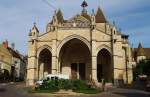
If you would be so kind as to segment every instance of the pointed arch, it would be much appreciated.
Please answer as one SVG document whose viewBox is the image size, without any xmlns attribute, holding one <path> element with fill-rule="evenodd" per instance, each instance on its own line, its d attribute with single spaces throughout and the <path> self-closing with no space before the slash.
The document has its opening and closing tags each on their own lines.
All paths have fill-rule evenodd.
<svg viewBox="0 0 150 97">
<path fill-rule="evenodd" d="M 91 46 L 89 41 L 85 38 L 81 36 L 77 35 L 74 34 L 74 35 L 69 36 L 62 40 L 60 44 L 59 44 L 57 48 L 58 48 L 58 53 L 59 55 L 60 51 L 64 44 L 65 44 L 69 41 L 73 39 L 78 39 L 84 43 L 86 44 L 89 49 L 90 52 L 91 50 Z"/>
<path fill-rule="evenodd" d="M 98 55 L 99 51 L 103 49 L 104 49 L 108 50 L 111 55 L 111 49 L 108 45 L 104 44 L 99 46 L 98 47 L 96 50 L 96 55 Z"/>
<path fill-rule="evenodd" d="M 51 52 L 52 52 L 52 48 L 51 47 L 47 45 L 42 45 L 44 46 L 39 47 L 37 51 L 37 57 L 39 57 L 40 52 L 45 49 L 47 49 Z"/>
</svg>

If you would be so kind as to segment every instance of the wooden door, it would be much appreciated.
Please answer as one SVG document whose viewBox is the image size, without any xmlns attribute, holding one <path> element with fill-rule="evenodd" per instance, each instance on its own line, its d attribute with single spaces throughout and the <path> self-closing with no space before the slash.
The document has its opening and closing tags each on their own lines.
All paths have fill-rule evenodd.
<svg viewBox="0 0 150 97">
<path fill-rule="evenodd" d="M 72 63 L 71 66 L 71 78 L 72 80 L 76 80 L 77 78 L 77 64 L 76 63 Z"/>
<path fill-rule="evenodd" d="M 81 80 L 85 80 L 86 78 L 86 67 L 84 63 L 80 63 L 79 66 L 79 77 Z"/>
<path fill-rule="evenodd" d="M 98 82 L 101 82 L 101 80 L 103 76 L 102 68 L 102 64 L 97 64 L 97 78 Z"/>
</svg>

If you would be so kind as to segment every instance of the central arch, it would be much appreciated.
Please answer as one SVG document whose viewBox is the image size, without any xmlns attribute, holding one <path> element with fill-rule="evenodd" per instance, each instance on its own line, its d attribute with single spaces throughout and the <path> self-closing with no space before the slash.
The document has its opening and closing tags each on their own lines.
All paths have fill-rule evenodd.
<svg viewBox="0 0 150 97">
<path fill-rule="evenodd" d="M 58 61 L 60 65 L 60 72 L 63 74 L 69 74 L 71 79 L 78 79 L 85 80 L 90 78 L 91 70 L 90 71 L 91 63 L 91 56 L 90 51 L 88 47 L 82 40 L 75 38 L 74 38 L 70 40 L 65 43 L 60 50 L 59 56 L 59 60 Z"/>
</svg>

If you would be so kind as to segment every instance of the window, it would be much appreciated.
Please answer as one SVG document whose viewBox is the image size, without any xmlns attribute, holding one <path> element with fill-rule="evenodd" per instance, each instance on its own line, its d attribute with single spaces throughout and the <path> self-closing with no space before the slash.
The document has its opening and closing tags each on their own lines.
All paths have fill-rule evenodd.
<svg viewBox="0 0 150 97">
<path fill-rule="evenodd" d="M 32 40 L 32 46 L 34 44 L 34 40 Z"/>
<path fill-rule="evenodd" d="M 114 33 L 115 34 L 116 34 L 115 30 Z"/>
</svg>

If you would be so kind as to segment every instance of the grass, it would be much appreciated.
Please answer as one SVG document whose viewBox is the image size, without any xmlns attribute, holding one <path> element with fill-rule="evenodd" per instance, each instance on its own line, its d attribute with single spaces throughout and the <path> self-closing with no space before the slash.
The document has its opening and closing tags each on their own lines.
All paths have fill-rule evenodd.
<svg viewBox="0 0 150 97">
<path fill-rule="evenodd" d="M 44 89 L 46 90 L 42 89 L 44 90 L 30 90 L 29 93 L 51 93 L 58 92 L 58 90 L 50 90 Z"/>
<path fill-rule="evenodd" d="M 90 88 L 86 89 L 78 89 L 73 91 L 77 93 L 92 94 L 97 94 L 101 92 L 101 91 L 93 88 Z"/>
</svg>

